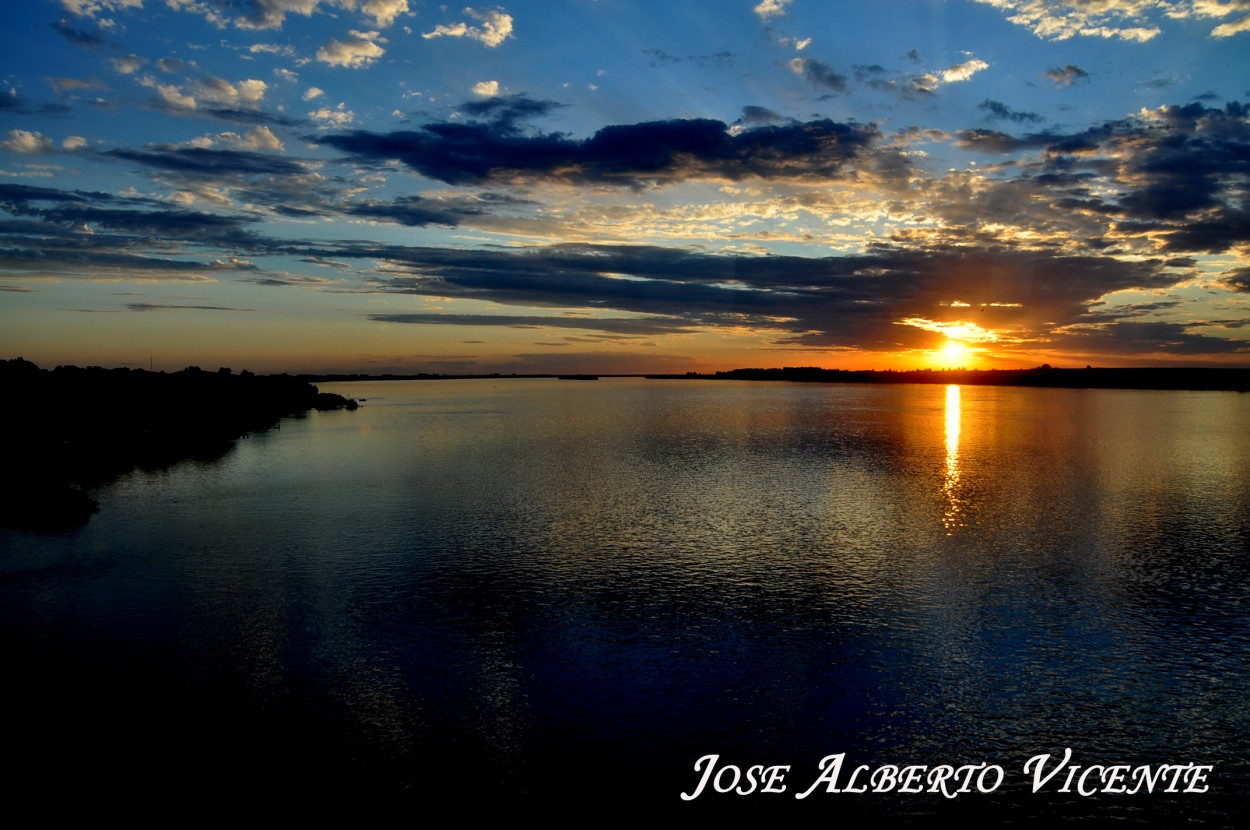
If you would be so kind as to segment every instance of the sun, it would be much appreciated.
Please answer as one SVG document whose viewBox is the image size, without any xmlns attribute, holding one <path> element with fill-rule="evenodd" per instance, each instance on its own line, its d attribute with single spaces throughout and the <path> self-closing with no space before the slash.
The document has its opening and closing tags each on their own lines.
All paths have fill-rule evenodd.
<svg viewBox="0 0 1250 830">
<path fill-rule="evenodd" d="M 973 350 L 963 342 L 949 339 L 935 352 L 937 356 L 947 367 L 959 367 L 967 364 L 973 356 Z"/>
</svg>

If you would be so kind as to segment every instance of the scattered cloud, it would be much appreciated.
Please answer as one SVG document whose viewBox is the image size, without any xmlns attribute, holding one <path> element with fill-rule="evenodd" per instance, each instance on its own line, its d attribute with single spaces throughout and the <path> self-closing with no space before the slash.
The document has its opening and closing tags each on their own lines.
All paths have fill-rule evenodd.
<svg viewBox="0 0 1250 830">
<path fill-rule="evenodd" d="M 1031 112 L 1014 110 L 1002 102 L 986 99 L 977 107 L 987 113 L 987 119 L 994 120 L 1000 119 L 1013 121 L 1019 123 L 1036 123 L 1045 120 L 1041 115 Z"/>
<path fill-rule="evenodd" d="M 471 8 L 465 8 L 465 14 L 480 22 L 481 26 L 474 26 L 464 22 L 436 26 L 434 30 L 423 34 L 422 38 L 429 39 L 442 37 L 467 38 L 478 41 L 488 47 L 497 47 L 513 35 L 514 18 L 501 9 L 479 12 Z"/>
<path fill-rule="evenodd" d="M 942 72 L 941 77 L 944 83 L 953 83 L 967 81 L 975 74 L 988 68 L 989 64 L 982 60 L 974 58 L 950 67 Z"/>
<path fill-rule="evenodd" d="M 347 109 L 344 103 L 339 103 L 336 108 L 322 107 L 308 113 L 308 117 L 315 121 L 322 128 L 345 128 L 354 121 L 355 115 L 352 111 Z"/>
<path fill-rule="evenodd" d="M 825 88 L 834 92 L 843 93 L 849 89 L 849 77 L 838 73 L 829 65 L 814 59 L 802 58 L 794 58 L 789 62 L 789 66 L 792 71 L 813 85 Z"/>
<path fill-rule="evenodd" d="M 63 19 L 51 24 L 54 30 L 71 42 L 89 49 L 98 50 L 106 43 L 104 36 L 98 32 L 76 29 L 67 21 Z"/>
<path fill-rule="evenodd" d="M 1089 73 L 1077 66 L 1070 64 L 1066 66 L 1048 69 L 1043 73 L 1043 77 L 1047 78 L 1053 82 L 1056 88 L 1071 86 L 1078 81 L 1088 81 Z"/>
<path fill-rule="evenodd" d="M 137 9 L 142 7 L 144 0 L 59 0 L 60 4 L 69 12 L 80 17 L 95 18 L 100 12 L 115 12 L 127 9 Z"/>
<path fill-rule="evenodd" d="M 320 62 L 333 66 L 352 68 L 361 68 L 369 65 L 385 54 L 385 50 L 375 41 L 379 40 L 378 32 L 365 32 L 352 30 L 344 40 L 332 39 L 316 51 L 316 59 Z"/>
<path fill-rule="evenodd" d="M 1077 36 L 1112 38 L 1136 42 L 1146 42 L 1162 32 L 1152 17 L 1167 5 L 1156 0 L 975 0 L 980 3 L 993 6 L 1007 13 L 1009 22 L 1031 29 L 1040 39 L 1061 41 Z"/>
<path fill-rule="evenodd" d="M 130 54 L 129 56 L 120 58 L 113 58 L 110 62 L 114 69 L 120 74 L 127 75 L 135 73 L 147 63 L 146 59 L 134 54 Z"/>
<path fill-rule="evenodd" d="M 791 0 L 762 0 L 753 9 L 754 12 L 761 20 L 766 22 L 776 17 L 785 16 L 786 12 L 786 7 L 790 4 Z"/>
<path fill-rule="evenodd" d="M 484 97 L 494 97 L 499 95 L 499 81 L 491 80 L 476 83 L 472 89 L 473 94 Z"/>
<path fill-rule="evenodd" d="M 7 138 L 0 142 L 0 149 L 14 153 L 33 155 L 49 154 L 55 152 L 55 146 L 52 139 L 38 132 L 19 129 L 8 130 Z"/>
</svg>

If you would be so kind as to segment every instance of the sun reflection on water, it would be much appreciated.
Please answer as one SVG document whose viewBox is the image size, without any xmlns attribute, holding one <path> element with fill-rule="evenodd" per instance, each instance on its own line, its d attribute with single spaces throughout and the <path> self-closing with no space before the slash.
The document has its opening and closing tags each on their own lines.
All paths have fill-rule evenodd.
<svg viewBox="0 0 1250 830">
<path fill-rule="evenodd" d="M 946 392 L 945 425 L 946 463 L 942 490 L 945 501 L 943 516 L 943 524 L 948 535 L 963 525 L 964 503 L 958 492 L 960 476 L 959 459 L 959 446 L 961 423 L 961 412 L 960 389 L 959 385 L 948 385 Z"/>
</svg>

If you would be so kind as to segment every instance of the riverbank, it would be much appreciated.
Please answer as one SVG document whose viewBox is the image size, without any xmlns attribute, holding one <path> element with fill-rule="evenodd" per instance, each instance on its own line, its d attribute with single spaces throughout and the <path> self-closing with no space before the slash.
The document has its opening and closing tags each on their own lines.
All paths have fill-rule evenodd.
<svg viewBox="0 0 1250 830">
<path fill-rule="evenodd" d="M 175 373 L 63 366 L 48 371 L 19 358 L 0 362 L 0 386 L 8 403 L 0 413 L 0 423 L 10 463 L 0 489 L 0 526 L 44 530 L 69 530 L 84 524 L 97 507 L 84 489 L 110 480 L 134 468 L 160 468 L 188 458 L 209 459 L 219 458 L 242 436 L 271 428 L 282 418 L 316 409 L 355 408 L 356 403 L 342 396 L 322 393 L 311 383 L 286 375 L 261 376 L 222 368 L 210 373 L 193 366 Z"/>
</svg>

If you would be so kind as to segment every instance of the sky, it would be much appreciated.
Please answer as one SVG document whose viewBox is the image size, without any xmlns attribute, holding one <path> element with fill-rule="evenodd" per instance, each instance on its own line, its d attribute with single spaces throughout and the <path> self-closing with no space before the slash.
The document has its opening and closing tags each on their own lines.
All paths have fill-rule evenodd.
<svg viewBox="0 0 1250 830">
<path fill-rule="evenodd" d="M 639 2 L 580 0 L 465 6 L 403 0 L 34 0 L 6 5 L 0 57 L 0 355 L 56 364 L 306 372 L 565 373 L 701 372 L 740 367 L 816 366 L 855 369 L 1061 366 L 1250 365 L 1250 0 L 960 0 Z"/>
</svg>

